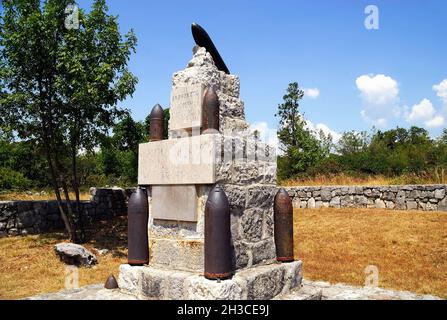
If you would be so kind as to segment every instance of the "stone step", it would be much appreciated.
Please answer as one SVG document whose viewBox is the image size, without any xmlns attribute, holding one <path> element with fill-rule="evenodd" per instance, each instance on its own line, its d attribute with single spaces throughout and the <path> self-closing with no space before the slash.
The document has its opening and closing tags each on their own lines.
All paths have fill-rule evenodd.
<svg viewBox="0 0 447 320">
<path fill-rule="evenodd" d="M 337 283 L 338 284 L 332 284 L 327 282 L 317 281 L 311 281 L 303 279 L 302 283 L 304 288 L 309 291 L 314 290 L 320 290 L 322 293 L 321 300 L 438 300 L 441 298 L 431 295 L 422 295 L 406 291 L 399 291 L 375 287 L 360 287 Z"/>
<path fill-rule="evenodd" d="M 322 289 L 314 288 L 310 286 L 303 285 L 300 287 L 296 288 L 285 294 L 280 295 L 274 298 L 273 300 L 322 300 Z"/>
<path fill-rule="evenodd" d="M 239 299 L 246 300 L 264 300 L 271 299 L 279 295 L 283 295 L 295 288 L 300 287 L 302 278 L 302 261 L 296 261 L 289 263 L 273 263 L 266 265 L 262 265 L 238 271 L 231 279 L 220 281 L 209 280 L 197 273 L 156 268 L 147 266 L 139 267 L 121 264 L 118 282 L 122 292 L 131 294 L 140 299 L 187 300 L 235 300 Z"/>
<path fill-rule="evenodd" d="M 410 292 L 389 290 L 380 288 L 372 288 L 358 287 L 341 284 L 332 284 L 325 282 L 315 282 L 307 280 L 302 280 L 302 284 L 288 292 L 279 295 L 273 298 L 275 300 L 441 300 L 441 298 L 430 295 L 421 295 Z M 64 290 L 59 292 L 40 295 L 27 298 L 24 300 L 126 300 L 149 299 L 143 296 L 137 297 L 119 289 L 111 290 L 104 289 L 104 284 L 97 284 L 83 287 L 78 289 Z"/>
<path fill-rule="evenodd" d="M 30 297 L 23 300 L 134 300 L 138 299 L 135 296 L 124 293 L 120 289 L 109 290 L 104 288 L 104 283 L 86 286 L 76 289 L 63 290 L 58 292 L 46 294 Z"/>
</svg>

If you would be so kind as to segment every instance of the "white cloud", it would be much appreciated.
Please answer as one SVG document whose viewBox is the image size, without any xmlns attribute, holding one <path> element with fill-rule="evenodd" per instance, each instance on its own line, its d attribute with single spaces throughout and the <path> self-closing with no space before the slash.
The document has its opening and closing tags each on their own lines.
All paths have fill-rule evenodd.
<svg viewBox="0 0 447 320">
<path fill-rule="evenodd" d="M 365 75 L 359 76 L 356 80 L 356 85 L 363 103 L 363 109 L 361 112 L 362 117 L 367 121 L 378 126 L 386 126 L 389 118 L 397 118 L 401 113 L 401 107 L 399 107 L 399 89 L 397 81 L 390 77 L 382 74 L 376 75 Z"/>
<path fill-rule="evenodd" d="M 387 125 L 387 120 L 384 118 L 378 118 L 380 119 L 376 119 L 375 122 L 377 126 L 382 127 L 386 127 Z"/>
<path fill-rule="evenodd" d="M 326 136 L 330 134 L 332 138 L 333 143 L 338 143 L 342 135 L 339 133 L 330 129 L 326 124 L 321 123 L 314 125 L 311 121 L 307 120 L 306 122 L 307 126 L 307 128 L 314 132 L 317 137 L 318 137 L 317 133 L 321 130 Z"/>
<path fill-rule="evenodd" d="M 270 145 L 276 149 L 277 154 L 282 154 L 282 153 L 279 147 L 279 142 L 277 136 L 277 129 L 270 128 L 266 122 L 256 122 L 251 124 L 249 129 L 252 133 L 256 130 L 259 132 L 261 141 Z M 318 137 L 319 130 L 322 130 L 325 135 L 331 134 L 333 143 L 338 143 L 342 135 L 339 133 L 330 129 L 328 126 L 322 123 L 314 124 L 309 120 L 305 122 L 307 128 L 314 132 L 315 136 Z"/>
<path fill-rule="evenodd" d="M 443 116 L 438 115 L 433 118 L 432 119 L 425 122 L 425 125 L 430 128 L 435 128 L 443 126 L 445 122 Z"/>
<path fill-rule="evenodd" d="M 382 74 L 376 75 L 365 75 L 359 76 L 356 80 L 356 84 L 357 88 L 360 92 L 363 107 L 360 113 L 364 120 L 378 127 L 386 127 L 391 119 L 404 119 L 409 123 L 419 125 L 424 125 L 429 128 L 436 128 L 445 125 L 445 117 L 435 109 L 431 101 L 426 98 L 419 103 L 414 105 L 410 108 L 405 105 L 400 107 L 399 87 L 397 82 L 392 77 Z M 443 101 L 447 111 L 447 78 L 432 87 L 436 93 Z"/>
<path fill-rule="evenodd" d="M 420 103 L 415 105 L 411 108 L 411 112 L 407 116 L 407 121 L 410 123 L 423 123 L 429 128 L 436 128 L 444 125 L 444 117 L 441 115 L 436 115 L 436 111 L 431 102 L 431 101 L 425 98 Z"/>
<path fill-rule="evenodd" d="M 423 99 L 420 103 L 413 106 L 410 113 L 407 118 L 407 121 L 411 123 L 422 121 L 427 121 L 433 118 L 435 114 L 435 110 L 431 102 L 427 99 Z"/>
<path fill-rule="evenodd" d="M 379 105 L 384 105 L 396 102 L 396 99 L 398 99 L 399 90 L 398 85 L 396 81 L 390 77 L 380 74 L 375 76 L 369 75 L 363 75 L 357 78 L 356 81 L 357 88 L 361 91 L 362 98 L 370 104 Z"/>
<path fill-rule="evenodd" d="M 378 127 L 386 127 L 388 122 L 387 123 L 387 119 L 378 117 L 374 118 L 370 118 L 368 115 L 366 110 L 361 110 L 360 114 L 364 120 Z"/>
<path fill-rule="evenodd" d="M 310 97 L 308 98 L 316 99 L 320 94 L 320 92 L 318 88 L 308 88 L 303 90 L 304 92 L 305 97 Z"/>
<path fill-rule="evenodd" d="M 441 98 L 446 106 L 447 108 L 447 79 L 444 79 L 442 82 L 436 85 L 433 85 L 433 89 L 437 94 L 437 96 Z"/>
</svg>

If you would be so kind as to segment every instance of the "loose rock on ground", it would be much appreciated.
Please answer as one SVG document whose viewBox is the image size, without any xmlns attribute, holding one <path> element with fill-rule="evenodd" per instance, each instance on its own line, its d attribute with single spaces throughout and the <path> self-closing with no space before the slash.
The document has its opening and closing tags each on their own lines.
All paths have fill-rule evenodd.
<svg viewBox="0 0 447 320">
<path fill-rule="evenodd" d="M 60 243 L 55 245 L 55 251 L 62 261 L 66 263 L 66 264 L 80 266 L 85 266 L 89 267 L 97 263 L 97 259 L 95 255 L 91 252 L 82 246 L 77 244 L 69 243 Z"/>
</svg>

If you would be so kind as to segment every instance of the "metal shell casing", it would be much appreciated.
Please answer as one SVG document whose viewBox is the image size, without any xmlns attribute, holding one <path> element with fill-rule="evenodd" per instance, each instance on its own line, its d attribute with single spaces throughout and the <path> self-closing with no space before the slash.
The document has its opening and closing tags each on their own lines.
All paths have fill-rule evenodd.
<svg viewBox="0 0 447 320">
<path fill-rule="evenodd" d="M 293 230 L 293 208 L 291 199 L 285 189 L 281 188 L 277 193 L 274 200 L 274 233 L 277 261 L 284 262 L 289 262 L 294 261 Z"/>
<path fill-rule="evenodd" d="M 104 287 L 107 289 L 117 289 L 119 287 L 116 279 L 113 274 L 111 274 L 106 281 Z"/>
<path fill-rule="evenodd" d="M 141 265 L 148 264 L 149 260 L 148 235 L 148 197 L 145 189 L 138 188 L 131 196 L 128 203 L 128 264 L 133 265 Z"/>
<path fill-rule="evenodd" d="M 215 91 L 212 87 L 208 87 L 205 93 L 203 105 L 204 119 L 204 123 L 203 128 L 206 133 L 219 133 L 219 100 L 217 95 Z"/>
<path fill-rule="evenodd" d="M 210 192 L 205 207 L 205 238 L 204 249 L 205 253 L 204 274 L 205 278 L 213 280 L 224 279 L 230 278 L 232 274 L 231 241 L 230 214 L 229 201 L 223 189 L 217 184 Z"/>
<path fill-rule="evenodd" d="M 153 107 L 153 108 L 150 115 L 150 131 L 149 133 L 150 137 L 150 141 L 158 141 L 163 140 L 164 126 L 164 111 L 162 107 L 158 104 Z"/>
</svg>

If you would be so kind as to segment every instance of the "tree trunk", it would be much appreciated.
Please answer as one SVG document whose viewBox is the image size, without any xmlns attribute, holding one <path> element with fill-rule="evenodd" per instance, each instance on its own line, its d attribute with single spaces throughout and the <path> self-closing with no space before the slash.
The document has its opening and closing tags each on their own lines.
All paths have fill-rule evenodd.
<svg viewBox="0 0 447 320">
<path fill-rule="evenodd" d="M 79 185 L 77 171 L 77 165 L 76 150 L 77 152 L 76 144 L 72 142 L 72 187 L 75 193 L 76 201 L 76 212 L 78 216 L 79 222 L 80 236 L 80 240 L 82 243 L 86 241 L 85 235 L 85 231 L 83 217 L 83 213 L 81 209 L 80 202 Z"/>
<path fill-rule="evenodd" d="M 67 204 L 66 202 L 69 215 L 67 215 L 63 207 L 59 187 L 58 179 L 59 173 L 63 173 L 58 164 L 57 158 L 53 159 L 54 153 L 52 149 L 55 145 L 53 120 L 51 115 L 53 106 L 52 103 L 53 94 L 52 87 L 52 80 L 51 76 L 45 86 L 51 85 L 49 89 L 48 87 L 44 91 L 44 73 L 42 70 L 38 75 L 38 84 L 40 103 L 40 114 L 42 122 L 41 130 L 43 143 L 50 172 L 53 188 L 55 193 L 60 214 L 71 241 L 77 243 L 77 238 L 76 229 L 74 224 L 71 219 L 70 215 L 72 215 L 71 204 L 68 200 Z M 42 45 L 39 38 L 39 49 L 42 49 Z M 63 185 L 66 185 L 65 181 L 62 178 Z M 66 190 L 66 186 L 65 186 L 64 190 Z"/>
<path fill-rule="evenodd" d="M 70 241 L 75 242 L 77 239 L 76 232 L 72 224 L 63 207 L 59 187 L 59 185 L 57 181 L 57 177 L 54 169 L 53 162 L 51 158 L 51 154 L 50 150 L 48 146 L 48 142 L 44 142 L 45 146 L 47 160 L 50 170 L 51 180 L 56 197 L 59 211 L 68 235 L 69 233 Z"/>
<path fill-rule="evenodd" d="M 65 197 L 67 208 L 68 213 L 69 217 L 73 218 L 75 216 L 73 210 L 72 204 L 69 196 L 69 192 L 67 184 L 67 178 L 65 173 L 61 168 L 60 162 L 56 159 L 55 160 L 55 164 L 58 169 L 60 176 L 60 180 Z M 78 243 L 79 241 L 76 230 L 76 224 L 72 223 L 72 231 L 74 235 L 74 239 L 71 240 L 75 243 Z"/>
<path fill-rule="evenodd" d="M 60 213 L 61 218 L 64 224 L 66 230 L 72 242 L 76 242 L 77 238 L 76 231 L 72 222 L 69 216 L 67 216 L 62 204 L 62 199 L 60 193 L 58 179 L 57 177 L 58 175 L 55 168 L 55 164 L 53 161 L 52 157 L 50 136 L 48 132 L 49 128 L 48 122 L 44 113 L 42 116 L 42 143 L 44 147 L 48 165 L 50 172 L 51 177 L 51 181 L 56 196 L 58 208 Z"/>
</svg>

